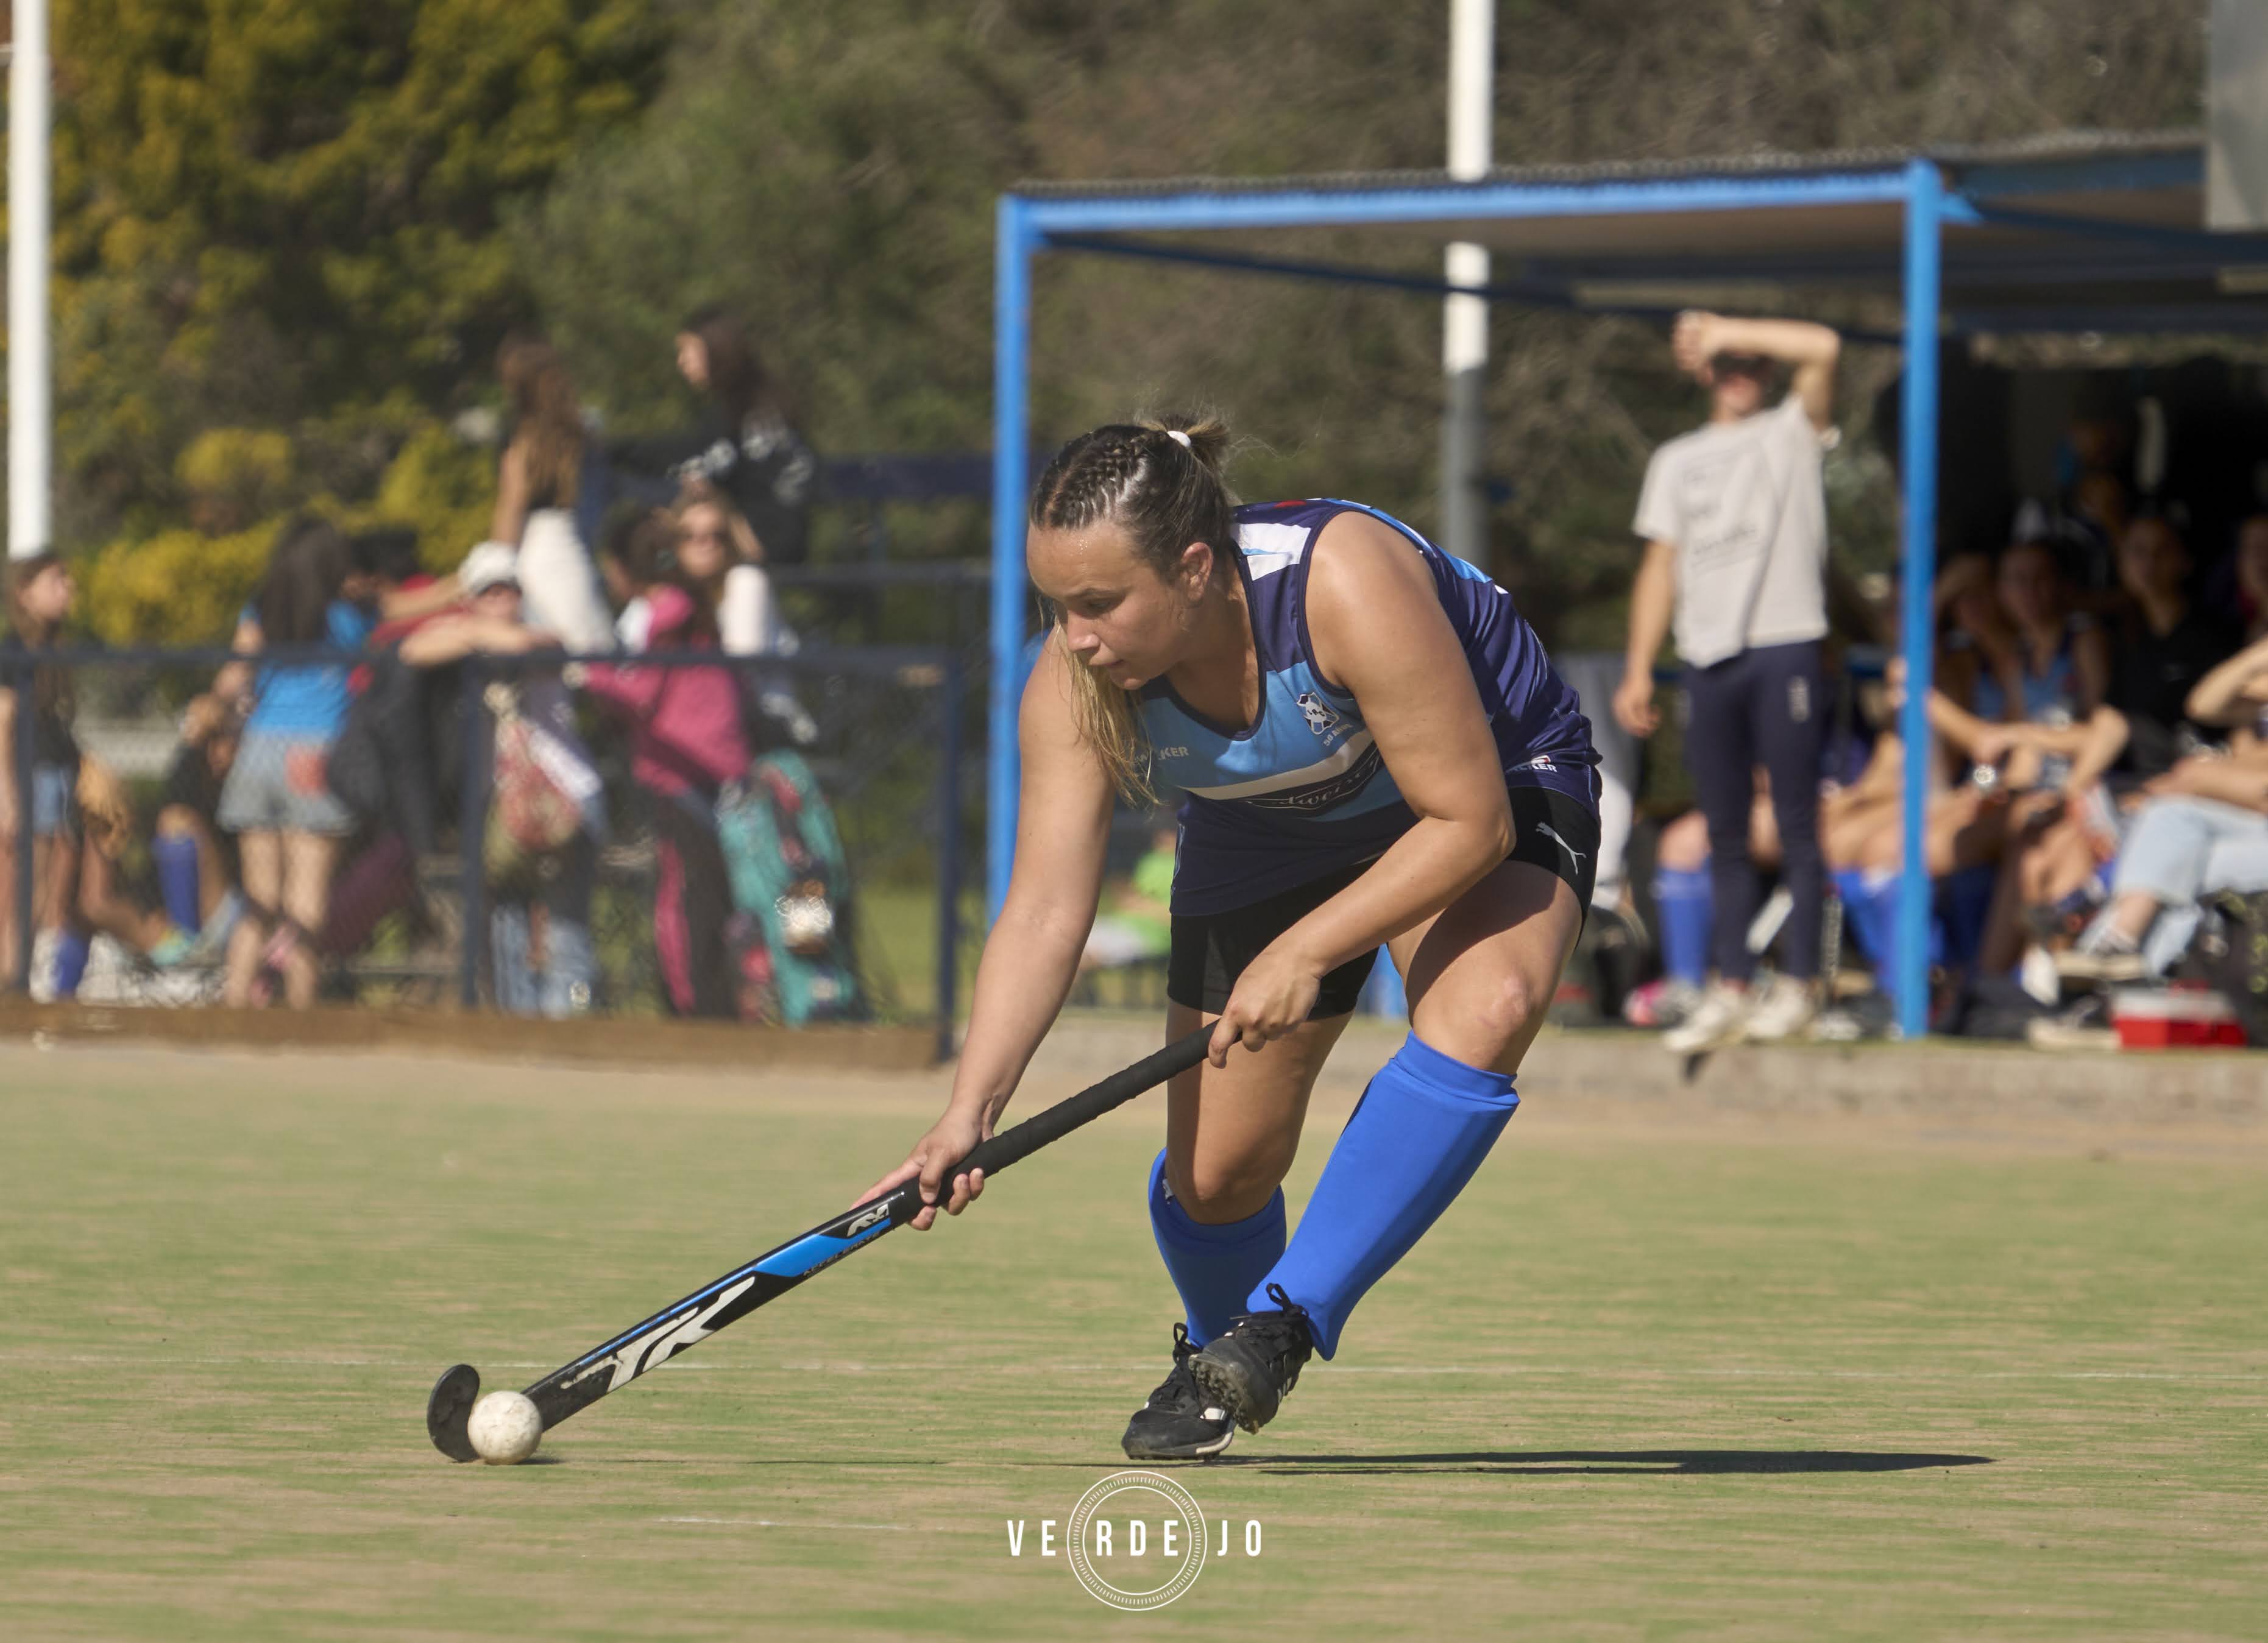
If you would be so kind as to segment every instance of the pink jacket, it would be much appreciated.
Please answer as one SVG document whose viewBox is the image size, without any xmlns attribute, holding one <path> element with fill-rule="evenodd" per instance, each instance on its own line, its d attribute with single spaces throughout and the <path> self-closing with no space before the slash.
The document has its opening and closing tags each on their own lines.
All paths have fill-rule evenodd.
<svg viewBox="0 0 2268 1643">
<path fill-rule="evenodd" d="M 633 720 L 632 774 L 640 783 L 666 795 L 694 791 L 712 798 L 725 783 L 745 775 L 751 756 L 742 725 L 739 678 L 732 668 L 679 665 L 666 668 L 600 664 L 587 670 L 585 688 Z M 649 642 L 653 649 L 676 648 L 694 610 L 690 598 L 680 589 L 663 585 L 648 593 L 652 619 Z M 703 641 L 696 648 L 714 650 L 714 641 Z"/>
</svg>

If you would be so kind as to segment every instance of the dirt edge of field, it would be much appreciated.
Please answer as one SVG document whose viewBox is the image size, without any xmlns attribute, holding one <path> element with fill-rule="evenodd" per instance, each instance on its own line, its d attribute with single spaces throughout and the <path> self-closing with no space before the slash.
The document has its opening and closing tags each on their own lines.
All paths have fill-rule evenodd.
<svg viewBox="0 0 2268 1643">
<path fill-rule="evenodd" d="M 401 1053 L 583 1064 L 593 1062 L 685 1067 L 759 1065 L 814 1070 L 907 1073 L 937 1062 L 937 1030 L 927 1026 L 829 1026 L 795 1030 L 733 1023 L 620 1017 L 593 1017 L 554 1021 L 467 1012 L 357 1009 L 248 1011 L 216 1009 L 169 1009 L 34 1002 L 12 998 L 0 1001 L 0 1041 L 131 1044 L 187 1048 Z"/>
<path fill-rule="evenodd" d="M 1748 1113 L 2209 1128 L 2268 1130 L 2268 1056 L 2250 1052 L 2170 1052 L 2059 1056 L 1976 1042 L 1744 1047 L 1683 1060 L 1663 1053 L 1650 1033 L 1550 1031 L 1532 1048 L 1520 1080 L 1523 1093 L 1551 1101 Z M 720 1023 L 615 1018 L 549 1022 L 468 1013 L 357 1009 L 247 1012 L 42 1005 L 0 1000 L 0 1043 L 458 1057 L 535 1064 L 872 1075 L 921 1074 L 939 1067 L 932 1027 L 823 1027 L 797 1031 Z M 1162 1023 L 1144 1012 L 1068 1011 L 1035 1059 L 1033 1075 L 1071 1089 L 1159 1046 Z M 1395 1023 L 1365 1019 L 1351 1024 L 1318 1091 L 1352 1097 L 1406 1030 Z"/>
</svg>

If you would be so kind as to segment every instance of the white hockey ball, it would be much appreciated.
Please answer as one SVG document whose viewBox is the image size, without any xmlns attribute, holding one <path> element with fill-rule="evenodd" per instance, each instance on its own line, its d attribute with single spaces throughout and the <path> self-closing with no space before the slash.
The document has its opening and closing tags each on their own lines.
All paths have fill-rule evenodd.
<svg viewBox="0 0 2268 1643">
<path fill-rule="evenodd" d="M 468 1439 L 475 1451 L 486 1463 L 499 1465 L 516 1464 L 533 1456 L 540 1442 L 543 1425 L 534 1403 L 518 1390 L 500 1390 L 485 1394 L 476 1402 L 468 1419 Z"/>
</svg>

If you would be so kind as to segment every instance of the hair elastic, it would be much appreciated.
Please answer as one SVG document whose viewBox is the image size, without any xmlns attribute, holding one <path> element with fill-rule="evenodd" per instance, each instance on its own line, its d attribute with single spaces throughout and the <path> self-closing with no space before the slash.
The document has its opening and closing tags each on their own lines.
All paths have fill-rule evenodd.
<svg viewBox="0 0 2268 1643">
<path fill-rule="evenodd" d="M 1166 429 L 1167 437 L 1187 449 L 1193 451 L 1193 444 L 1188 433 L 1180 429 Z"/>
</svg>

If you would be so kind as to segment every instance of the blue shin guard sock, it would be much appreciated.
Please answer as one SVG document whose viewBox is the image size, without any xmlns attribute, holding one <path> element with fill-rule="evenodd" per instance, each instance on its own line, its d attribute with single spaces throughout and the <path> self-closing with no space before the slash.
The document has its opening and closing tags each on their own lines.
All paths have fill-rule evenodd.
<svg viewBox="0 0 2268 1643">
<path fill-rule="evenodd" d="M 200 869 L 196 839 L 185 835 L 161 835 L 152 840 L 150 849 L 165 908 L 170 921 L 177 928 L 193 936 L 199 933 L 201 926 Z"/>
<path fill-rule="evenodd" d="M 1244 1220 L 1219 1224 L 1201 1223 L 1189 1217 L 1172 1195 L 1165 1174 L 1166 1154 L 1162 1149 L 1150 1171 L 1149 1210 L 1159 1250 L 1182 1301 L 1191 1343 L 1200 1347 L 1226 1330 L 1230 1318 L 1247 1309 L 1246 1296 L 1282 1258 L 1285 1246 L 1285 1200 L 1280 1188 L 1263 1208 Z"/>
<path fill-rule="evenodd" d="M 55 972 L 55 995 L 59 1000 L 74 997 L 83 979 L 91 957 L 91 939 L 85 933 L 74 929 L 66 929 L 58 946 Z"/>
<path fill-rule="evenodd" d="M 1697 988 L 1705 981 L 1711 935 L 1713 899 L 1711 877 L 1707 870 L 1660 869 L 1653 881 L 1665 972 L 1672 978 Z"/>
<path fill-rule="evenodd" d="M 1333 1356 L 1345 1320 L 1363 1295 L 1402 1258 L 1449 1206 L 1486 1156 L 1519 1103 L 1510 1077 L 1466 1065 L 1427 1045 L 1413 1033 L 1373 1078 L 1337 1142 L 1283 1258 L 1246 1298 L 1245 1310 L 1273 1309 L 1266 1288 L 1278 1284 L 1307 1314 L 1317 1352 L 1327 1360 Z"/>
</svg>

